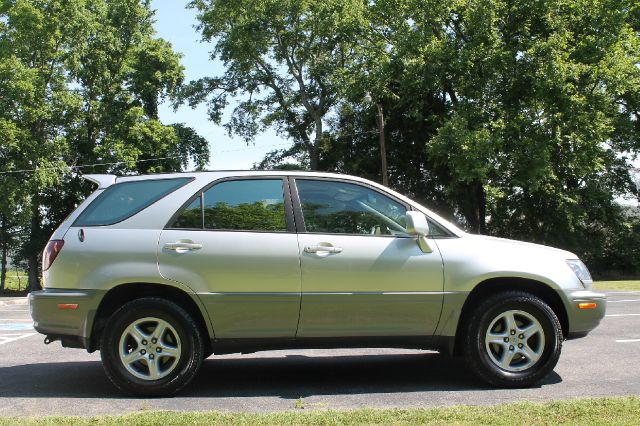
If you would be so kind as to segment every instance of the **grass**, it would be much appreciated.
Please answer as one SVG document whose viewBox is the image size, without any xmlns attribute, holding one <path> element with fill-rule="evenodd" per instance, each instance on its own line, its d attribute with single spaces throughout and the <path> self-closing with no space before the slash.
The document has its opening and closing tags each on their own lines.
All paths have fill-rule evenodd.
<svg viewBox="0 0 640 426">
<path fill-rule="evenodd" d="M 610 397 L 608 398 L 586 399 L 540 403 L 521 402 L 492 406 L 458 406 L 442 408 L 412 409 L 362 409 L 349 411 L 321 410 L 305 411 L 299 408 L 291 411 L 261 414 L 251 413 L 189 412 L 148 411 L 117 416 L 75 417 L 70 416 L 50 417 L 0 417 L 0 425 L 121 425 L 136 426 L 166 424 L 177 425 L 282 425 L 412 425 L 417 424 L 440 425 L 472 425 L 481 424 L 504 425 L 522 424 L 541 425 L 601 425 L 605 424 L 626 425 L 637 425 L 640 418 L 640 397 Z"/>
<path fill-rule="evenodd" d="M 630 291 L 640 291 L 640 280 L 628 280 L 626 281 L 598 281 L 594 282 L 593 288 L 599 290 L 612 290 L 623 291 L 621 290 Z"/>
<path fill-rule="evenodd" d="M 27 276 L 26 272 L 21 270 L 9 269 L 7 273 L 5 285 L 5 293 L 12 294 L 10 293 L 17 294 L 24 292 L 27 288 L 28 284 Z"/>
</svg>

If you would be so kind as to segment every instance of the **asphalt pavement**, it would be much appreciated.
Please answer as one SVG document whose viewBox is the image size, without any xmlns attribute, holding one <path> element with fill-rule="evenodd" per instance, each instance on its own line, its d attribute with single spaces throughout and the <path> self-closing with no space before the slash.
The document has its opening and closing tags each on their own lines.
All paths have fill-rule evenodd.
<svg viewBox="0 0 640 426">
<path fill-rule="evenodd" d="M 127 397 L 114 388 L 104 374 L 98 353 L 90 354 L 83 350 L 61 348 L 59 341 L 47 346 L 43 342 L 44 337 L 33 330 L 27 305 L 0 303 L 0 415 L 83 415 L 116 414 L 154 409 L 165 410 L 281 411 L 295 409 L 297 400 L 303 398 L 305 409 L 346 409 L 366 407 L 426 407 L 464 404 L 483 405 L 525 400 L 536 401 L 619 395 L 640 395 L 640 292 L 608 292 L 609 300 L 607 315 L 601 325 L 586 338 L 565 342 L 559 364 L 553 373 L 537 386 L 529 389 L 507 390 L 489 388 L 474 377 L 462 361 L 426 351 L 383 349 L 274 351 L 245 355 L 214 356 L 205 361 L 196 379 L 176 397 L 151 399 Z"/>
</svg>

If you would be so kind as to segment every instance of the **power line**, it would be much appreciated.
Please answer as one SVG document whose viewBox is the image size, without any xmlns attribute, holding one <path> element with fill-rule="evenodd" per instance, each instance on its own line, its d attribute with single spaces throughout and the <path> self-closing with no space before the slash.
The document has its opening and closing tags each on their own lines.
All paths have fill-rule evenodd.
<svg viewBox="0 0 640 426">
<path fill-rule="evenodd" d="M 188 155 L 179 155 L 175 156 L 168 156 L 137 160 L 100 163 L 73 165 L 66 165 L 70 170 L 79 169 L 87 167 L 122 165 L 120 164 L 140 163 L 152 161 L 157 161 L 169 159 L 179 159 L 188 157 Z M 40 170 L 58 170 L 62 167 L 39 167 L 32 169 L 26 169 L 6 171 L 0 172 L 1 175 L 19 173 L 31 173 Z M 262 146 L 258 146 L 229 150 L 216 151 L 218 153 L 235 152 L 261 148 L 269 148 L 289 145 L 287 144 L 274 144 L 276 145 Z"/>
<path fill-rule="evenodd" d="M 178 155 L 180 156 L 175 156 L 159 157 L 147 159 L 138 160 L 130 161 L 124 161 L 103 163 L 99 163 L 78 165 L 67 165 L 65 166 L 71 170 L 87 167 L 104 166 L 135 163 L 139 163 L 152 161 L 156 161 L 168 159 L 174 159 L 186 157 L 185 155 Z M 62 167 L 44 167 L 42 168 L 38 167 L 34 169 L 27 169 L 6 171 L 0 172 L 0 174 L 27 173 L 34 172 L 40 170 L 58 170 Z"/>
<path fill-rule="evenodd" d="M 179 155 L 175 156 L 170 156 L 128 161 L 111 162 L 76 165 L 64 165 L 71 170 L 88 167 L 107 166 L 119 165 L 123 164 L 140 163 L 152 161 L 157 161 L 169 159 L 176 159 L 188 157 L 188 155 Z M 263 146 L 255 146 L 229 150 L 214 151 L 213 155 L 233 152 L 238 152 L 256 149 L 272 148 L 279 147 L 292 146 L 294 142 Z M 0 171 L 0 175 L 14 174 L 19 173 L 32 173 L 38 170 L 58 170 L 62 167 L 37 167 L 33 169 L 27 169 L 4 171 Z M 376 134 L 378 131 L 362 131 L 364 132 L 344 133 L 336 133 L 338 138 L 368 134 Z"/>
</svg>

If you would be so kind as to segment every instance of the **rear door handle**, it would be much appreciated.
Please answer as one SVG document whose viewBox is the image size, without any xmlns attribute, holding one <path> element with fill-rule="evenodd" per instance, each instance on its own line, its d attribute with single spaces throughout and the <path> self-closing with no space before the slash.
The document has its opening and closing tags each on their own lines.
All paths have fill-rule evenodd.
<svg viewBox="0 0 640 426">
<path fill-rule="evenodd" d="M 202 244 L 198 243 L 178 241 L 179 242 L 173 242 L 165 243 L 163 247 L 168 250 L 173 250 L 179 253 L 192 251 L 202 249 Z"/>
<path fill-rule="evenodd" d="M 340 253 L 344 250 L 340 247 L 338 247 L 323 245 L 315 245 L 313 246 L 306 246 L 303 250 L 307 253 L 330 253 L 335 254 Z"/>
</svg>

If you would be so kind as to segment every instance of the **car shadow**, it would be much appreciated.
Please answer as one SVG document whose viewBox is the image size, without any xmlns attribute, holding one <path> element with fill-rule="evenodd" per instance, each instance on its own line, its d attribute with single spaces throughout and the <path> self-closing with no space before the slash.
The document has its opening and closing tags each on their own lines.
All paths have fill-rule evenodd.
<svg viewBox="0 0 640 426">
<path fill-rule="evenodd" d="M 435 353 L 418 353 L 414 354 L 382 354 L 319 356 L 293 355 L 253 358 L 239 356 L 220 358 L 212 357 L 204 361 L 198 375 L 188 387 L 179 393 L 179 397 L 241 397 L 274 396 L 286 399 L 296 399 L 319 395 L 342 395 L 442 391 L 460 391 L 492 389 L 476 379 L 461 359 L 455 359 Z M 0 397 L 43 397 L 120 398 L 125 396 L 110 383 L 104 373 L 99 361 L 83 362 L 42 363 L 0 367 Z M 536 386 L 558 383 L 563 380 L 554 372 Z"/>
</svg>

